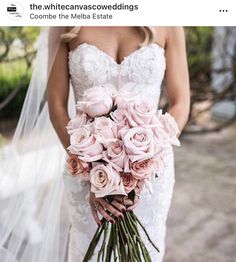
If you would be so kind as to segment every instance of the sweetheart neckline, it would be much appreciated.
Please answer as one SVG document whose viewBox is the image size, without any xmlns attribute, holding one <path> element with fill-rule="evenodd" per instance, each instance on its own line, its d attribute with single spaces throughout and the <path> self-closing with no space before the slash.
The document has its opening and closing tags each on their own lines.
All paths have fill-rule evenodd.
<svg viewBox="0 0 236 262">
<path fill-rule="evenodd" d="M 104 55 L 117 66 L 122 66 L 125 62 L 126 60 L 135 55 L 140 51 L 149 47 L 154 46 L 155 46 L 164 53 L 165 53 L 165 48 L 164 48 L 157 43 L 153 42 L 149 44 L 139 48 L 135 50 L 128 55 L 123 57 L 122 61 L 119 63 L 110 55 L 101 49 L 96 46 L 97 45 L 90 44 L 86 42 L 85 42 L 78 45 L 73 49 L 68 52 L 70 54 L 80 49 L 81 47 L 86 46 L 90 47 Z"/>
</svg>

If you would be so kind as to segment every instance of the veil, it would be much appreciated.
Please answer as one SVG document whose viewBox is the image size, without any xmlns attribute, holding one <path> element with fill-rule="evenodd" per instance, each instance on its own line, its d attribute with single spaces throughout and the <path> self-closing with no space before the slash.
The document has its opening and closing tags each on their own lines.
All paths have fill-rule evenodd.
<svg viewBox="0 0 236 262">
<path fill-rule="evenodd" d="M 50 121 L 48 106 L 46 95 L 46 89 L 48 77 L 61 40 L 60 36 L 65 31 L 65 27 L 51 27 L 42 29 L 36 43 L 37 45 L 37 54 L 34 63 L 34 69 L 17 127 L 10 145 L 4 147 L 0 152 L 0 262 L 64 262 L 66 258 L 69 230 L 69 219 L 65 195 L 64 193 L 63 174 L 64 166 L 66 159 L 66 153 Z M 74 114 L 74 99 L 71 89 L 68 104 L 69 115 Z"/>
</svg>

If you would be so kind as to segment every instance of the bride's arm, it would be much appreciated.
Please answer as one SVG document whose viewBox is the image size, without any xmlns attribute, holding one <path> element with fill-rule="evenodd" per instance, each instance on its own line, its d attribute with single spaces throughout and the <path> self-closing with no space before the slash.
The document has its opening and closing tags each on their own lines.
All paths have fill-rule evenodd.
<svg viewBox="0 0 236 262">
<path fill-rule="evenodd" d="M 69 80 L 68 57 L 68 52 L 67 45 L 62 42 L 59 47 L 49 77 L 47 87 L 47 94 L 49 110 L 50 118 L 52 123 L 59 138 L 65 149 L 69 146 L 69 135 L 68 135 L 65 127 L 70 119 L 67 108 L 68 104 L 69 88 Z M 124 218 L 122 211 L 126 207 L 118 201 L 114 200 L 113 201 L 112 205 L 103 198 L 96 198 L 94 193 L 90 192 L 90 197 L 89 201 L 94 219 L 100 226 L 101 224 L 97 212 L 94 207 L 94 204 L 99 203 L 98 211 L 105 219 L 109 221 L 114 223 L 115 220 L 108 214 L 107 209 L 116 216 L 122 218 Z M 128 201 L 127 204 L 131 204 Z"/>
<path fill-rule="evenodd" d="M 166 31 L 166 60 L 167 64 L 166 71 L 166 78 L 167 92 L 169 104 L 169 112 L 175 119 L 179 127 L 180 131 L 182 131 L 188 119 L 189 114 L 190 100 L 189 74 L 188 69 L 184 31 L 183 27 L 168 27 Z"/>
<path fill-rule="evenodd" d="M 48 81 L 47 86 L 47 96 L 49 109 L 50 119 L 59 138 L 65 149 L 69 146 L 69 135 L 68 135 L 65 127 L 69 121 L 68 108 L 67 110 L 69 91 L 69 80 L 68 57 L 68 49 L 65 43 L 61 42 L 60 46 L 59 46 L 50 72 Z"/>
</svg>

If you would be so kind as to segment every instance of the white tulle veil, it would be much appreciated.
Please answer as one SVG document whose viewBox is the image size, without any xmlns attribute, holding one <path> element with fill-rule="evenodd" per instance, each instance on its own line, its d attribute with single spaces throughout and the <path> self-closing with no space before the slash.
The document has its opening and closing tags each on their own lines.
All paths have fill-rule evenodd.
<svg viewBox="0 0 236 262">
<path fill-rule="evenodd" d="M 66 157 L 66 153 L 57 136 L 50 121 L 46 95 L 47 79 L 61 40 L 60 36 L 65 31 L 65 27 L 51 27 L 42 29 L 37 41 L 37 55 L 34 64 L 34 69 L 19 121 L 11 144 L 7 146 L 0 151 L 0 262 L 64 262 L 66 259 L 66 253 L 68 241 L 69 222 L 65 195 L 64 194 L 63 173 Z M 70 96 L 68 104 L 70 114 L 73 114 L 74 102 L 73 92 L 70 92 Z"/>
</svg>

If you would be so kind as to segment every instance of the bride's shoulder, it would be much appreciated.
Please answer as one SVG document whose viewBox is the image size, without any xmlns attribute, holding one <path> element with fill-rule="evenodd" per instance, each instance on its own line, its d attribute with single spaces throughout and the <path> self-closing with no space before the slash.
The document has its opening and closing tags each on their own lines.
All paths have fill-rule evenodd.
<svg viewBox="0 0 236 262">
<path fill-rule="evenodd" d="M 167 27 L 165 26 L 154 26 L 154 28 L 156 36 L 156 43 L 163 47 L 164 48 L 165 48 L 167 40 Z"/>
<path fill-rule="evenodd" d="M 185 34 L 184 27 L 180 26 L 165 26 L 163 27 L 155 27 L 157 38 L 157 40 L 159 36 L 160 42 L 161 42 L 165 43 L 165 47 L 167 45 L 177 45 L 183 43 L 185 38 Z"/>
<path fill-rule="evenodd" d="M 169 26 L 171 27 L 166 27 L 165 35 L 167 40 L 170 39 L 176 39 L 181 38 L 184 34 L 184 27 L 180 26 Z"/>
<path fill-rule="evenodd" d="M 182 26 L 154 26 L 156 33 L 156 34 L 160 36 L 161 35 L 165 37 L 165 38 L 176 35 L 181 35 L 184 31 L 184 27 Z"/>
</svg>

